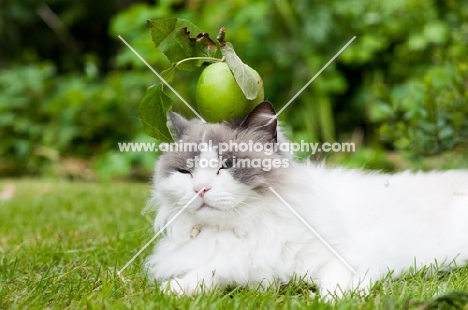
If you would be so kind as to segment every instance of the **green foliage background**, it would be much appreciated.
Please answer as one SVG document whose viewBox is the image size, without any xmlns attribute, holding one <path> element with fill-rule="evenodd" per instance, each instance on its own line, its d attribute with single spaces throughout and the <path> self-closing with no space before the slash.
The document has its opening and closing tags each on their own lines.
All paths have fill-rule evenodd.
<svg viewBox="0 0 468 310">
<path fill-rule="evenodd" d="M 279 117 L 292 141 L 351 141 L 357 144 L 357 152 L 350 154 L 327 154 L 331 162 L 352 166 L 384 169 L 468 167 L 468 2 L 454 0 L 442 1 L 401 0 L 397 1 L 332 0 L 325 1 L 239 0 L 225 2 L 194 0 L 181 1 L 173 0 L 136 2 L 131 0 L 79 1 L 52 0 L 45 2 L 4 0 L 0 5 L 0 176 L 32 174 L 90 178 L 113 178 L 117 176 L 147 176 L 157 154 L 145 153 L 118 153 L 117 142 L 152 141 L 144 132 L 138 114 L 138 103 L 143 98 L 146 87 L 157 81 L 157 77 L 117 38 L 120 34 L 160 73 L 171 64 L 153 45 L 146 20 L 173 16 L 190 20 L 214 38 L 221 26 L 226 28 L 228 41 L 232 42 L 241 59 L 263 76 L 266 97 L 279 109 L 353 37 L 358 37 Z M 188 73 L 179 71 L 171 84 L 189 102 L 194 103 L 196 82 L 200 71 Z M 174 96 L 175 109 L 190 118 L 194 115 Z"/>
</svg>

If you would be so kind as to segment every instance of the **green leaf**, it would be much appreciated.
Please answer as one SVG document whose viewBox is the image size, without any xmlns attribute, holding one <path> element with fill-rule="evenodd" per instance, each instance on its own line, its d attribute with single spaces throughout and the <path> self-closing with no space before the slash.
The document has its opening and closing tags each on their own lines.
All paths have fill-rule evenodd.
<svg viewBox="0 0 468 310">
<path fill-rule="evenodd" d="M 232 72 L 237 83 L 247 99 L 251 100 L 256 98 L 258 94 L 258 87 L 257 82 L 255 77 L 252 73 L 249 67 L 243 63 L 239 57 L 237 56 L 231 43 L 227 42 L 225 46 L 224 54 L 226 62 L 228 66 Z"/>
<path fill-rule="evenodd" d="M 166 19 L 148 20 L 148 22 L 151 32 L 152 39 L 157 49 L 163 52 L 172 63 L 177 62 L 186 58 L 195 57 L 213 56 L 216 52 L 217 48 L 216 42 L 212 41 L 207 33 L 202 33 L 200 29 L 188 20 L 173 18 L 164 18 Z M 182 70 L 192 71 L 203 64 L 202 60 L 199 61 L 181 64 L 178 68 Z M 191 33 L 199 33 L 194 37 L 189 36 Z"/>
<path fill-rule="evenodd" d="M 152 137 L 153 137 L 160 141 L 167 142 L 173 142 L 173 139 L 167 125 L 167 113 L 172 107 L 172 101 L 163 91 L 162 84 L 156 84 L 149 87 L 148 88 L 145 96 L 140 103 L 139 108 L 140 116 L 144 126 L 145 132 Z"/>
<path fill-rule="evenodd" d="M 169 83 L 172 81 L 173 81 L 175 75 L 175 71 L 177 64 L 178 63 L 172 63 L 171 67 L 161 72 L 161 75 L 165 81 Z"/>
<path fill-rule="evenodd" d="M 394 114 L 394 110 L 391 105 L 385 102 L 377 102 L 374 104 L 370 105 L 369 110 L 369 117 L 372 122 L 388 122 Z"/>
<path fill-rule="evenodd" d="M 445 43 L 448 39 L 450 35 L 450 31 L 445 23 L 440 21 L 432 21 L 434 22 L 427 23 L 424 27 L 424 36 L 427 41 L 435 43 Z"/>
</svg>

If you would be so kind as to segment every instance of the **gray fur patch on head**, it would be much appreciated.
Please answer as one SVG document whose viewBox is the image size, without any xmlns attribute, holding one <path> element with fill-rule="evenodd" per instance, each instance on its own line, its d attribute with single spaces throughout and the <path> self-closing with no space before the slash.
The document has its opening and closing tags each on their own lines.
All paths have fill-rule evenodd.
<svg viewBox="0 0 468 310">
<path fill-rule="evenodd" d="M 278 141 L 272 141 L 272 136 L 256 127 L 242 127 L 239 122 L 225 122 L 218 124 L 205 124 L 196 119 L 188 121 L 187 120 L 178 118 L 177 121 L 183 122 L 183 131 L 177 132 L 181 134 L 177 141 L 181 141 L 185 143 L 199 143 L 211 141 L 213 146 L 219 146 L 220 143 L 230 143 L 237 145 L 251 141 L 251 143 L 280 143 L 285 141 L 281 134 L 278 133 Z M 248 167 L 234 166 L 227 169 L 235 180 L 247 185 L 257 191 L 262 192 L 268 188 L 268 186 L 273 186 L 278 183 L 287 168 L 272 168 L 269 170 L 265 170 L 260 167 Z M 180 151 L 178 152 L 168 152 L 161 155 L 157 165 L 156 173 L 156 177 L 164 178 L 175 172 L 179 169 L 186 169 L 188 159 L 193 159 L 201 153 L 197 151 L 186 152 Z M 252 150 L 244 151 L 233 148 L 220 154 L 222 157 L 232 161 L 234 159 L 238 160 L 243 159 L 251 161 L 254 160 L 262 162 L 264 160 L 284 160 L 282 159 L 292 160 L 290 154 L 279 151 L 268 154 L 262 151 L 256 152 Z"/>
</svg>

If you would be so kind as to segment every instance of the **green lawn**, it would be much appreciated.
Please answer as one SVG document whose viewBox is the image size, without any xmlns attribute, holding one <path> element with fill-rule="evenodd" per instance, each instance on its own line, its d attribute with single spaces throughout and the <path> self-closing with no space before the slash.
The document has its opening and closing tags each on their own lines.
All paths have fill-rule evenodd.
<svg viewBox="0 0 468 310">
<path fill-rule="evenodd" d="M 265 292 L 242 289 L 231 291 L 217 291 L 193 297 L 179 297 L 163 294 L 150 282 L 146 281 L 141 267 L 143 260 L 152 249 L 147 249 L 124 273 L 127 282 L 123 283 L 116 273 L 153 235 L 151 224 L 141 213 L 149 193 L 149 184 L 95 184 L 37 181 L 0 181 L 0 192 L 6 184 L 14 183 L 17 192 L 12 199 L 0 202 L 0 309 L 22 309 L 26 308 L 41 309 L 85 308 L 92 309 L 125 309 L 129 308 L 146 309 L 291 309 L 302 308 L 325 309 L 454 309 L 450 302 L 467 300 L 466 295 L 454 293 L 441 297 L 434 301 L 434 297 L 456 291 L 468 291 L 468 268 L 427 278 L 421 273 L 398 280 L 379 283 L 367 297 L 349 296 L 331 305 L 309 295 L 307 284 L 289 285 L 280 289 L 271 289 Z"/>
</svg>

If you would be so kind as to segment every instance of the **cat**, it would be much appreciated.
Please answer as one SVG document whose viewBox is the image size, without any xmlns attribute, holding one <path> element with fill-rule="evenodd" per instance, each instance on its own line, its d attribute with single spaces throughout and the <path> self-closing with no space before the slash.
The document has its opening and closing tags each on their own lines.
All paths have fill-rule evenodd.
<svg viewBox="0 0 468 310">
<path fill-rule="evenodd" d="M 201 120 L 187 120 L 177 113 L 168 112 L 168 125 L 176 141 L 204 145 L 197 150 L 167 152 L 160 156 L 156 165 L 152 195 L 147 208 L 157 210 L 154 226 L 156 233 L 172 220 L 176 214 L 186 207 L 168 226 L 146 263 L 149 277 L 158 280 L 162 288 L 181 294 L 195 294 L 214 287 L 245 286 L 252 288 L 265 288 L 275 284 L 283 284 L 298 278 L 317 285 L 321 294 L 332 296 L 341 295 L 346 291 L 362 289 L 367 292 L 372 284 L 389 274 L 396 278 L 409 268 L 419 269 L 432 263 L 449 266 L 463 266 L 468 258 L 468 171 L 454 171 L 419 173 L 404 172 L 389 174 L 340 168 L 328 168 L 322 163 L 296 162 L 290 152 L 279 149 L 270 152 L 238 149 L 219 152 L 222 143 L 241 144 L 251 141 L 265 145 L 288 143 L 277 122 L 273 106 L 268 102 L 261 102 L 242 120 L 205 125 Z M 235 160 L 257 160 L 257 165 L 247 166 L 235 165 Z M 276 161 L 277 165 L 269 170 L 258 163 Z M 201 165 L 203 159 L 220 165 Z"/>
</svg>

